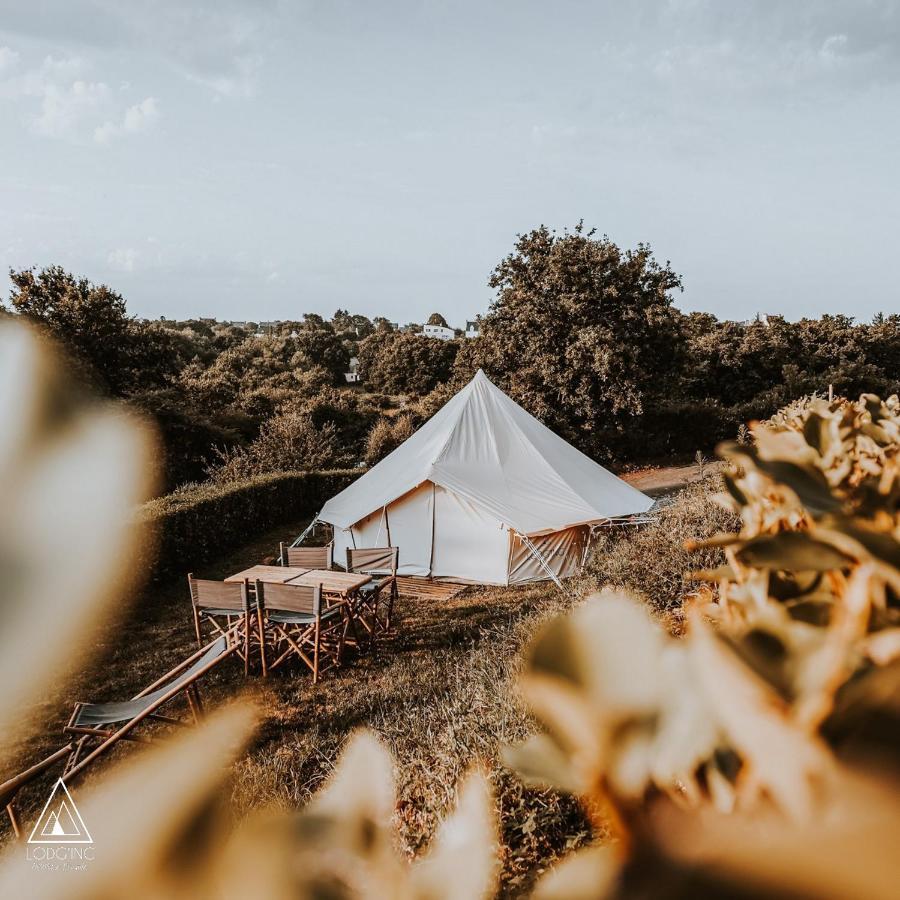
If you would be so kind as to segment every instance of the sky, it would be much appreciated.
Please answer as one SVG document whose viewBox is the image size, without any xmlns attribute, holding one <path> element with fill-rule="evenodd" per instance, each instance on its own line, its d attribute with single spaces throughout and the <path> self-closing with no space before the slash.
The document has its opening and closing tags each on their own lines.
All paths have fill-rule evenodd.
<svg viewBox="0 0 900 900">
<path fill-rule="evenodd" d="M 877 312 L 900 312 L 900 288 L 888 260 L 896 258 L 900 205 L 900 0 L 579 2 L 394 0 L 253 0 L 154 0 L 0 0 L 0 268 L 58 265 L 119 290 L 140 317 L 274 319 L 344 309 L 406 323 L 439 311 L 455 326 L 489 307 L 488 275 L 521 234 L 543 223 L 561 230 L 582 220 L 625 248 L 645 241 L 684 278 L 677 306 L 743 320 L 761 312 L 797 318 L 839 312 L 865 320 Z"/>
</svg>

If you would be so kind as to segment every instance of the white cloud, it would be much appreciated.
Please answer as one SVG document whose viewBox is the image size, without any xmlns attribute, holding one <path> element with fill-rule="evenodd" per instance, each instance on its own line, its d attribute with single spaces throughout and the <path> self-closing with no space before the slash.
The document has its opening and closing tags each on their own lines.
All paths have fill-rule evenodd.
<svg viewBox="0 0 900 900">
<path fill-rule="evenodd" d="M 10 69 L 15 68 L 18 63 L 20 58 L 18 53 L 7 46 L 0 47 L 0 73 Z"/>
<path fill-rule="evenodd" d="M 41 102 L 40 114 L 33 118 L 32 123 L 33 130 L 40 135 L 53 138 L 64 138 L 74 136 L 85 119 L 90 119 L 101 113 L 108 102 L 110 95 L 109 87 L 103 82 L 89 82 L 78 80 L 73 82 L 67 87 L 51 83 L 43 84 L 40 90 Z"/>
<path fill-rule="evenodd" d="M 114 270 L 118 272 L 125 272 L 129 273 L 134 271 L 136 262 L 138 257 L 138 252 L 133 248 L 117 248 L 109 252 L 107 259 L 108 265 Z"/>
<path fill-rule="evenodd" d="M 148 130 L 159 116 L 159 103 L 155 97 L 147 97 L 141 102 L 123 109 L 128 88 L 125 84 L 114 90 L 106 81 L 94 78 L 91 63 L 78 56 L 46 56 L 41 63 L 19 72 L 10 71 L 19 63 L 19 55 L 4 46 L 0 51 L 0 99 L 23 105 L 25 119 L 31 131 L 41 137 L 79 142 L 93 138 L 95 142 L 102 143 Z"/>
<path fill-rule="evenodd" d="M 281 274 L 277 271 L 271 271 L 266 278 L 266 282 L 273 283 L 279 280 Z"/>
<path fill-rule="evenodd" d="M 127 109 L 121 122 L 117 123 L 108 120 L 94 129 L 94 141 L 101 144 L 106 144 L 116 139 L 146 131 L 152 128 L 159 116 L 159 103 L 154 97 L 147 97 L 138 104 L 132 106 Z"/>
<path fill-rule="evenodd" d="M 848 42 L 847 34 L 833 34 L 826 38 L 823 43 L 819 52 L 820 57 L 829 62 L 836 60 L 840 57 Z"/>
</svg>

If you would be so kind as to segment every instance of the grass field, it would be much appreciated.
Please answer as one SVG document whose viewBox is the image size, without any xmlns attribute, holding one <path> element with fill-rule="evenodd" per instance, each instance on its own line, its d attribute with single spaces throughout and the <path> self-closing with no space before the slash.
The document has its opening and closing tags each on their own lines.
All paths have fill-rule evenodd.
<svg viewBox="0 0 900 900">
<path fill-rule="evenodd" d="M 247 691 L 257 696 L 265 713 L 252 752 L 235 766 L 234 799 L 238 814 L 263 804 L 301 805 L 326 777 L 347 735 L 355 728 L 371 727 L 390 745 L 397 761 L 398 804 L 395 818 L 402 843 L 411 855 L 424 845 L 453 801 L 458 777 L 475 762 L 487 763 L 494 784 L 503 828 L 504 880 L 513 890 L 536 865 L 591 837 L 576 801 L 546 792 L 527 791 L 496 763 L 500 745 L 523 738 L 529 725 L 515 698 L 513 684 L 519 649 L 541 622 L 570 602 L 552 586 L 502 589 L 470 588 L 448 601 L 401 599 L 396 610 L 396 628 L 370 655 L 350 656 L 346 666 L 313 685 L 308 672 L 295 668 L 244 681 L 241 664 L 228 665 L 204 683 L 204 697 L 209 708 Z M 76 700 L 125 700 L 196 648 L 186 582 L 179 581 L 153 591 L 127 618 L 127 642 L 119 625 L 105 629 L 88 667 L 37 710 L 35 736 L 21 746 L 22 765 L 40 758 L 63 743 L 62 729 Z M 271 555 L 279 540 L 295 537 L 305 522 L 269 531 L 195 575 L 219 579 Z M 19 801 L 26 824 L 37 814 L 51 784 L 49 776 L 22 793 Z M 91 770 L 84 781 L 100 776 L 122 756 L 140 751 L 127 743 Z"/>
<path fill-rule="evenodd" d="M 256 695 L 265 714 L 251 752 L 234 766 L 233 805 L 239 815 L 257 806 L 275 804 L 288 809 L 303 804 L 326 778 L 345 739 L 356 728 L 371 727 L 395 754 L 398 797 L 395 820 L 402 845 L 411 856 L 424 846 L 453 802 L 458 778 L 473 764 L 485 766 L 493 783 L 502 830 L 502 876 L 505 894 L 514 895 L 562 852 L 595 838 L 576 800 L 552 792 L 528 790 L 498 763 L 500 747 L 522 739 L 531 728 L 514 691 L 521 648 L 545 621 L 606 580 L 635 589 L 667 585 L 672 597 L 664 606 L 677 605 L 684 562 L 679 550 L 682 539 L 716 529 L 706 486 L 693 486 L 653 525 L 640 531 L 607 536 L 584 578 L 572 584 L 570 597 L 548 584 L 511 588 L 470 588 L 448 600 L 400 598 L 394 631 L 370 654 L 349 657 L 347 665 L 313 687 L 309 673 L 295 668 L 245 680 L 240 664 L 228 664 L 205 683 L 204 696 L 210 708 L 248 691 Z M 127 636 L 120 626 L 107 627 L 87 668 L 38 710 L 36 736 L 20 748 L 23 765 L 42 757 L 63 743 L 61 730 L 76 700 L 127 699 L 196 648 L 186 583 L 181 580 L 157 589 L 126 616 Z M 297 522 L 262 535 L 195 574 L 219 579 L 272 555 L 279 541 L 295 536 L 305 524 Z M 49 791 L 50 778 L 31 787 L 21 798 L 22 820 L 30 823 Z M 87 780 L 101 776 L 124 755 L 140 751 L 126 744 L 90 771 Z"/>
</svg>

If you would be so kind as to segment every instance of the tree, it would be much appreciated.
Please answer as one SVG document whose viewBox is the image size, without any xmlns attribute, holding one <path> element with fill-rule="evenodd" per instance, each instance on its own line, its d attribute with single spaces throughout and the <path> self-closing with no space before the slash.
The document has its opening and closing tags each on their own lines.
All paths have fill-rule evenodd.
<svg viewBox="0 0 900 900">
<path fill-rule="evenodd" d="M 396 449 L 414 433 L 415 425 L 412 416 L 408 414 L 403 414 L 392 419 L 382 416 L 374 425 L 368 435 L 364 458 L 367 466 L 373 466 Z"/>
<path fill-rule="evenodd" d="M 513 252 L 498 264 L 488 282 L 498 293 L 481 325 L 481 337 L 473 351 L 484 368 L 518 401 L 561 435 L 588 451 L 600 456 L 617 434 L 672 389 L 671 377 L 677 376 L 683 344 L 672 303 L 672 291 L 681 288 L 681 281 L 668 264 L 660 266 L 647 245 L 624 251 L 606 237 L 597 238 L 581 225 L 560 235 L 544 226 L 518 238 Z"/>
<path fill-rule="evenodd" d="M 310 415 L 297 409 L 287 409 L 264 423 L 257 438 L 247 446 L 219 452 L 219 464 L 210 469 L 209 475 L 214 482 L 225 483 L 258 475 L 284 471 L 307 471 L 340 467 L 348 463 L 349 458 L 336 439 L 337 430 L 333 422 L 317 427 Z"/>
<path fill-rule="evenodd" d="M 450 377 L 454 361 L 459 348 L 459 341 L 442 341 L 407 332 L 377 332 L 360 342 L 358 355 L 361 378 L 372 388 L 391 394 L 425 395 Z"/>
<path fill-rule="evenodd" d="M 9 272 L 14 288 L 9 298 L 12 313 L 28 318 L 43 327 L 66 348 L 83 378 L 97 387 L 115 396 L 128 396 L 144 389 L 151 389 L 165 385 L 184 363 L 173 340 L 165 330 L 152 324 L 137 321 L 128 315 L 123 297 L 105 285 L 94 285 L 85 278 L 78 278 L 58 266 L 51 266 L 36 273 L 35 268 Z"/>
<path fill-rule="evenodd" d="M 450 328 L 445 318 L 439 312 L 433 312 L 427 320 L 428 325 L 445 327 L 446 328 Z"/>
</svg>

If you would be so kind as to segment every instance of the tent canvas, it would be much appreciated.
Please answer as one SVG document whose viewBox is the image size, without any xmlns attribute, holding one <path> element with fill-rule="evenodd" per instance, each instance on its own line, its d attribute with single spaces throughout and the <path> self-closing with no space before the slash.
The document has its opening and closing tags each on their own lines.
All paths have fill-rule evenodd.
<svg viewBox="0 0 900 900">
<path fill-rule="evenodd" d="M 334 527 L 336 561 L 344 560 L 346 547 L 399 546 L 400 574 L 496 584 L 507 584 L 568 575 L 576 570 L 584 557 L 592 524 L 648 511 L 653 501 L 581 453 L 516 404 L 480 372 L 408 440 L 325 505 L 317 519 Z"/>
</svg>

